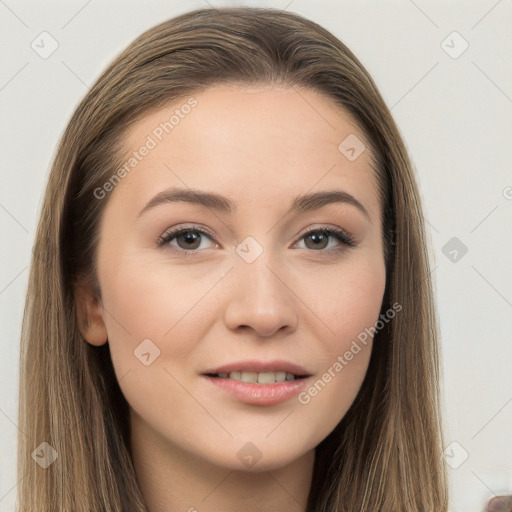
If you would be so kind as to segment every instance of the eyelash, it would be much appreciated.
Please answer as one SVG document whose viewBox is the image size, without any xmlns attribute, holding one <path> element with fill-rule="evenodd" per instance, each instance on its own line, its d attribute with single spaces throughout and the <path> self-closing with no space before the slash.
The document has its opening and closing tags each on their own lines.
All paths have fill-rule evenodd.
<svg viewBox="0 0 512 512">
<path fill-rule="evenodd" d="M 163 247 L 167 245 L 172 251 L 188 256 L 192 256 L 203 251 L 200 250 L 188 250 L 180 249 L 170 246 L 170 242 L 182 233 L 191 232 L 195 232 L 207 236 L 212 242 L 214 238 L 208 231 L 194 227 L 187 227 L 185 228 L 177 228 L 163 235 L 158 239 L 157 244 L 158 247 Z M 345 247 L 352 248 L 356 246 L 356 244 L 351 236 L 343 230 L 330 227 L 321 227 L 310 230 L 301 236 L 300 240 L 314 233 L 321 233 L 326 234 L 335 238 Z M 324 249 L 316 251 L 312 250 L 314 252 L 320 252 L 341 251 L 345 249 L 339 247 L 332 249 Z"/>
</svg>

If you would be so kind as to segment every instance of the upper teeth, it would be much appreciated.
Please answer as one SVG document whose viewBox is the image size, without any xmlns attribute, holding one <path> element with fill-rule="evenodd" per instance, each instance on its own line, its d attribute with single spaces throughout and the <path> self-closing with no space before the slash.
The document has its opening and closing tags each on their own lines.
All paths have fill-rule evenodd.
<svg viewBox="0 0 512 512">
<path fill-rule="evenodd" d="M 297 377 L 294 375 L 283 371 L 273 372 L 259 372 L 261 373 L 250 371 L 233 371 L 229 373 L 225 372 L 216 374 L 219 378 L 227 378 L 248 383 L 271 384 L 279 382 L 295 380 Z"/>
</svg>

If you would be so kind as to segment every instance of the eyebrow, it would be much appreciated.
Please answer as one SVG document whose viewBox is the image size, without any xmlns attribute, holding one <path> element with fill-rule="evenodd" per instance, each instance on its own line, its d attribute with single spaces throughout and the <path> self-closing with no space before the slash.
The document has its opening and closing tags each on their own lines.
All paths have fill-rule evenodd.
<svg viewBox="0 0 512 512">
<path fill-rule="evenodd" d="M 221 213 L 232 214 L 237 211 L 236 203 L 229 199 L 219 194 L 193 189 L 171 188 L 160 193 L 151 199 L 138 215 L 138 218 L 155 206 L 168 203 L 184 202 L 201 205 L 207 208 L 215 210 Z M 289 210 L 300 213 L 315 210 L 329 204 L 338 203 L 350 204 L 358 209 L 370 220 L 370 216 L 364 206 L 353 195 L 341 190 L 331 190 L 306 194 L 295 197 Z"/>
</svg>

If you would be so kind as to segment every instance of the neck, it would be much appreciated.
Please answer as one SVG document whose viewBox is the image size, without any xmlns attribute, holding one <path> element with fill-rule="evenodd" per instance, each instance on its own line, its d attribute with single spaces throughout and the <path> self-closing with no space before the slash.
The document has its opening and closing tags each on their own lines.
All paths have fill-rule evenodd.
<svg viewBox="0 0 512 512">
<path fill-rule="evenodd" d="M 312 479 L 314 460 L 314 450 L 308 452 L 287 465 L 270 471 L 243 471 L 220 467 L 197 457 L 166 440 L 150 429 L 141 418 L 131 413 L 131 449 L 136 475 L 149 512 L 242 512 L 305 512 Z"/>
</svg>

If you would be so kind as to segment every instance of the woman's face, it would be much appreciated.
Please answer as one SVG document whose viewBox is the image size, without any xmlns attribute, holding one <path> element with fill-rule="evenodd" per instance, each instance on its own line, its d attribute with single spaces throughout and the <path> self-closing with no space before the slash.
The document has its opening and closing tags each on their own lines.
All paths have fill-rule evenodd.
<svg viewBox="0 0 512 512">
<path fill-rule="evenodd" d="M 133 434 L 152 440 L 171 454 L 201 459 L 225 468 L 258 471 L 281 467 L 312 451 L 338 424 L 356 397 L 366 373 L 372 346 L 371 337 L 360 336 L 378 320 L 385 286 L 385 279 L 379 198 L 368 147 L 362 146 L 363 135 L 348 115 L 327 98 L 307 89 L 288 88 L 217 86 L 148 115 L 134 126 L 126 140 L 125 169 L 97 192 L 97 200 L 108 201 L 100 228 L 96 270 L 103 300 L 97 307 L 99 321 L 92 323 L 86 338 L 97 346 L 108 340 L 115 372 L 130 408 Z"/>
</svg>

